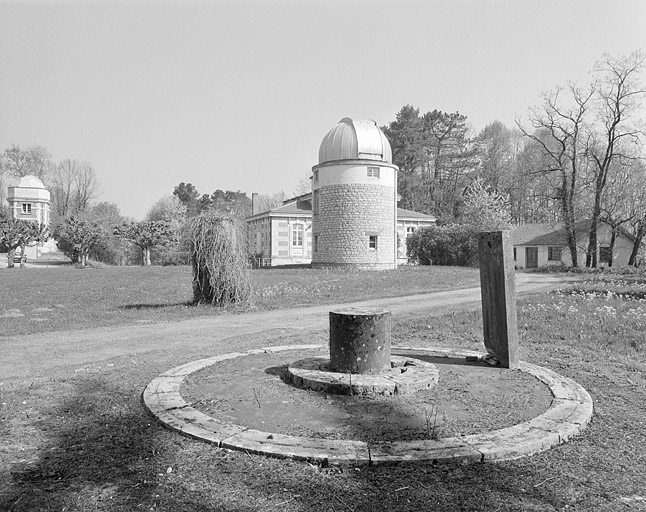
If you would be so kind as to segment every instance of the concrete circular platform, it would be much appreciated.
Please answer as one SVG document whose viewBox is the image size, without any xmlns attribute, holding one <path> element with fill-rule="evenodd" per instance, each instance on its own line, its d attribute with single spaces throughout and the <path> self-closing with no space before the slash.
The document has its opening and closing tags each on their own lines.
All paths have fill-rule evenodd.
<svg viewBox="0 0 646 512">
<path fill-rule="evenodd" d="M 185 379 L 193 373 L 222 361 L 257 354 L 308 349 L 320 349 L 322 345 L 293 345 L 262 348 L 245 352 L 226 354 L 189 363 L 167 371 L 149 383 L 142 395 L 143 406 L 163 425 L 182 434 L 214 444 L 219 447 L 278 457 L 298 459 L 327 464 L 378 464 L 412 461 L 446 462 L 451 461 L 493 461 L 517 459 L 543 451 L 564 442 L 580 432 L 589 422 L 593 412 L 593 404 L 590 395 L 574 381 L 545 368 L 522 362 L 520 370 L 533 376 L 548 387 L 553 397 L 551 404 L 545 412 L 528 421 L 502 429 L 472 435 L 426 440 L 369 443 L 351 440 L 333 440 L 285 435 L 252 429 L 209 416 L 191 407 L 181 396 L 180 387 Z M 399 353 L 426 353 L 448 357 L 463 357 L 480 355 L 470 351 L 456 351 L 436 348 L 392 347 Z"/>
<path fill-rule="evenodd" d="M 391 363 L 392 367 L 388 370 L 375 374 L 355 374 L 332 372 L 327 369 L 331 360 L 317 357 L 302 359 L 290 364 L 287 370 L 288 379 L 295 386 L 314 391 L 345 395 L 365 395 L 369 394 L 386 395 L 400 395 L 409 394 L 432 387 L 438 382 L 439 374 L 437 367 L 429 362 L 398 356 L 391 356 Z"/>
</svg>

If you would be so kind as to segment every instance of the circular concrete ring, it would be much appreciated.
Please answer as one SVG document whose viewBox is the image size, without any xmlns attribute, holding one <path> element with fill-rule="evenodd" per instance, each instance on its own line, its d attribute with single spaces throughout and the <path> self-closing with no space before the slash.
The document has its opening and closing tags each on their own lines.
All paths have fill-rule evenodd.
<svg viewBox="0 0 646 512">
<path fill-rule="evenodd" d="M 438 382 L 439 372 L 436 366 L 424 361 L 411 359 L 399 356 L 391 356 L 391 368 L 380 373 L 354 374 L 334 372 L 324 369 L 329 366 L 330 360 L 318 357 L 305 358 L 294 362 L 287 368 L 287 377 L 294 386 L 315 391 L 341 395 L 400 395 L 411 394 L 421 390 L 432 388 Z"/>
<path fill-rule="evenodd" d="M 545 368 L 524 362 L 520 362 L 520 370 L 533 376 L 548 386 L 553 396 L 551 405 L 545 412 L 526 422 L 498 430 L 472 435 L 429 440 L 377 443 L 349 440 L 332 440 L 284 435 L 260 431 L 220 420 L 202 413 L 185 402 L 179 392 L 183 380 L 192 373 L 222 361 L 249 355 L 293 350 L 322 349 L 323 345 L 293 345 L 262 348 L 246 352 L 226 354 L 181 365 L 162 374 L 149 383 L 142 395 L 143 406 L 163 425 L 184 435 L 214 444 L 219 447 L 278 457 L 304 460 L 325 464 L 366 465 L 407 462 L 490 461 L 512 460 L 541 452 L 564 442 L 582 431 L 591 419 L 593 411 L 592 399 L 585 389 L 574 381 Z M 474 352 L 431 348 L 393 347 L 393 351 L 402 354 L 426 353 L 433 356 L 450 357 L 479 356 Z"/>
</svg>

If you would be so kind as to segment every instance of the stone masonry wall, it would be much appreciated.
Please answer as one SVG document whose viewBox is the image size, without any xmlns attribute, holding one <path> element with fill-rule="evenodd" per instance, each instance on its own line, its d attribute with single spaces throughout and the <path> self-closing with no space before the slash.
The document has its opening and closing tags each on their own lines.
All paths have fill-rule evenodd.
<svg viewBox="0 0 646 512">
<path fill-rule="evenodd" d="M 392 268 L 396 267 L 395 250 L 395 201 L 393 188 L 377 184 L 344 184 L 324 186 L 318 189 L 318 213 L 313 212 L 313 222 L 312 231 L 317 240 L 315 249 L 312 253 L 312 266 L 353 265 L 370 268 Z M 377 249 L 369 247 L 369 237 L 377 235 Z"/>
</svg>

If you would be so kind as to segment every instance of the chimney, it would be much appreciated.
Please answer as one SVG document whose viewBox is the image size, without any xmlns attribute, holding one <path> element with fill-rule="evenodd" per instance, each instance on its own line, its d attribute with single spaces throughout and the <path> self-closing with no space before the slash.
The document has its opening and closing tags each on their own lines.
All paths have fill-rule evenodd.
<svg viewBox="0 0 646 512">
<path fill-rule="evenodd" d="M 252 193 L 252 215 L 259 213 L 258 210 L 258 193 Z"/>
</svg>

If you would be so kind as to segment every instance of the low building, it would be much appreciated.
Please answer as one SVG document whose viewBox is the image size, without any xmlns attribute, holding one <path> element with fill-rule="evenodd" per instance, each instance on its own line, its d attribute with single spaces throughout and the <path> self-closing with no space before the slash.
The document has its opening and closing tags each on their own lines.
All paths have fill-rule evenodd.
<svg viewBox="0 0 646 512">
<path fill-rule="evenodd" d="M 312 194 L 310 193 L 284 201 L 281 205 L 264 212 L 256 212 L 252 205 L 252 215 L 246 219 L 248 230 L 248 241 L 250 253 L 254 256 L 256 266 L 306 265 L 312 262 Z M 434 217 L 413 211 L 397 208 L 396 230 L 398 250 L 398 263 L 403 264 L 407 263 L 406 252 L 406 237 L 413 233 L 417 228 L 434 225 L 436 221 Z"/>
<path fill-rule="evenodd" d="M 246 219 L 248 236 L 248 246 L 256 266 L 273 266 L 307 264 L 311 263 L 312 243 L 311 222 L 312 218 L 311 193 L 287 200 L 281 205 L 264 212 L 256 212 L 256 195 L 252 194 L 252 215 Z"/>
<path fill-rule="evenodd" d="M 572 266 L 572 260 L 566 237 L 566 232 L 562 224 L 546 223 L 524 224 L 510 232 L 513 248 L 515 265 L 517 269 L 528 269 L 556 265 Z M 610 249 L 612 230 L 608 224 L 600 222 L 597 229 L 598 245 L 597 261 L 599 267 L 615 266 L 626 266 L 633 248 L 634 238 L 625 230 L 620 228 L 617 232 L 614 248 L 611 254 Z M 585 266 L 590 220 L 576 222 L 575 227 L 577 246 L 577 257 L 579 266 Z"/>
</svg>

